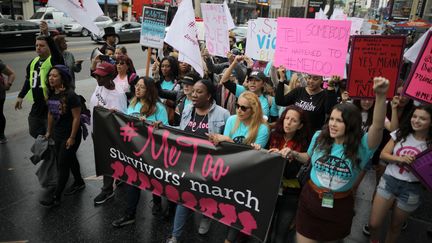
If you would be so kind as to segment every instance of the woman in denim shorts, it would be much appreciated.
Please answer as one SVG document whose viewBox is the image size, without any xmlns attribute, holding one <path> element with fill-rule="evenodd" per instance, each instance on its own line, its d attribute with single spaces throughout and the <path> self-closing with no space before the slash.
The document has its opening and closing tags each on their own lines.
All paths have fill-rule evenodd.
<svg viewBox="0 0 432 243">
<path fill-rule="evenodd" d="M 401 230 L 403 224 L 408 218 L 410 214 L 417 209 L 420 204 L 421 185 L 417 177 L 409 171 L 408 165 L 414 161 L 417 154 L 431 147 L 432 143 L 432 105 L 418 107 L 413 110 L 410 121 L 401 124 L 400 129 L 391 133 L 391 138 L 382 151 L 380 158 L 389 163 L 377 187 L 377 192 L 374 199 L 369 223 L 370 237 L 372 243 L 379 242 L 379 229 L 391 208 L 392 212 L 391 222 L 386 237 L 386 242 L 396 242 Z"/>
</svg>

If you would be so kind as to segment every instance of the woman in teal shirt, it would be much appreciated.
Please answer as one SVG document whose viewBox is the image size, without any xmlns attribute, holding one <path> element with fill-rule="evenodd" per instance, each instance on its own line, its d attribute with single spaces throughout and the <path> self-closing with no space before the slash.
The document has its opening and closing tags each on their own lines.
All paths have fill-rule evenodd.
<svg viewBox="0 0 432 243">
<path fill-rule="evenodd" d="M 153 79 L 146 77 L 141 77 L 135 85 L 135 95 L 132 99 L 126 113 L 137 118 L 151 122 L 159 121 L 164 125 L 168 125 L 168 116 L 164 105 L 159 100 L 157 88 Z M 120 218 L 112 222 L 113 227 L 121 227 L 135 222 L 136 208 L 140 198 L 141 189 L 127 184 L 127 208 L 124 215 Z M 153 195 L 154 210 L 161 211 L 161 197 Z"/>
</svg>

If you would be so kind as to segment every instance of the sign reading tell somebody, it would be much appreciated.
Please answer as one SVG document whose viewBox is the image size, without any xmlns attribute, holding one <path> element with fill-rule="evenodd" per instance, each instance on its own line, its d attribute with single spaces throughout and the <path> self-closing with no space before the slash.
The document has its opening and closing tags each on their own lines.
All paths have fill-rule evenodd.
<svg viewBox="0 0 432 243">
<path fill-rule="evenodd" d="M 345 21 L 327 20 L 296 18 L 277 18 L 277 38 L 275 56 L 275 66 L 284 65 L 287 69 L 317 75 L 328 76 L 337 75 L 343 78 L 346 59 L 346 55 L 350 33 L 351 21 Z"/>
<path fill-rule="evenodd" d="M 276 19 L 266 18 L 257 18 L 259 19 L 249 21 L 248 26 L 247 38 L 246 47 L 246 55 L 256 60 L 267 61 L 273 61 L 276 45 L 277 22 Z"/>
<path fill-rule="evenodd" d="M 164 39 L 165 35 L 165 31 L 167 16 L 167 11 L 155 8 L 145 7 L 143 9 L 143 17 L 141 31 L 140 40 L 140 44 L 144 46 L 158 49 L 163 48 Z"/>
<path fill-rule="evenodd" d="M 349 68 L 348 83 L 347 90 L 351 98 L 374 98 L 375 96 L 373 90 L 373 77 L 384 77 L 390 81 L 390 86 L 387 94 L 387 98 L 390 99 L 394 96 L 402 62 L 402 58 L 405 42 L 405 36 L 355 36 L 352 41 L 351 54 Z"/>
<path fill-rule="evenodd" d="M 114 113 L 103 108 L 96 107 L 93 114 L 94 122 L 94 134 L 96 170 L 97 175 L 107 175 L 124 181 L 143 190 L 149 190 L 154 194 L 163 196 L 170 200 L 193 210 L 199 212 L 224 224 L 237 229 L 248 235 L 252 235 L 263 241 L 268 230 L 278 195 L 279 188 L 285 162 L 281 156 L 253 149 L 249 146 L 227 143 L 216 146 L 204 138 L 196 137 L 192 134 L 171 128 L 161 128 L 157 129 L 134 118 L 120 113 Z"/>
<path fill-rule="evenodd" d="M 226 57 L 228 52 L 230 51 L 229 44 L 229 38 L 227 18 L 225 12 L 223 4 L 201 4 L 201 8 L 203 16 L 204 22 L 205 31 L 206 47 L 211 55 Z"/>
<path fill-rule="evenodd" d="M 405 85 L 404 94 L 418 101 L 427 103 L 432 104 L 432 32 L 429 32 L 424 43 L 418 59 L 413 67 L 412 67 L 408 81 Z"/>
</svg>

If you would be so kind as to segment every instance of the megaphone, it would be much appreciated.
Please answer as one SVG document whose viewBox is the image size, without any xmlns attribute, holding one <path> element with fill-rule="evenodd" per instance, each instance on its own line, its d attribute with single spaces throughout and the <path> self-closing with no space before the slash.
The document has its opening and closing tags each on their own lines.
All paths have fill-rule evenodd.
<svg viewBox="0 0 432 243">
<path fill-rule="evenodd" d="M 97 46 L 92 52 L 91 54 L 90 61 L 91 61 L 96 57 L 100 55 L 104 55 L 99 49 Z"/>
</svg>

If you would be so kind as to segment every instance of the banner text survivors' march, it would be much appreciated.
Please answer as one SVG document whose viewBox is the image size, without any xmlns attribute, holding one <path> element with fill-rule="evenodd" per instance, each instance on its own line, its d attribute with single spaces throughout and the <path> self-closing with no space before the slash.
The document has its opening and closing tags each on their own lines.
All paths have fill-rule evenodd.
<svg viewBox="0 0 432 243">
<path fill-rule="evenodd" d="M 148 164 L 143 161 L 141 155 L 146 152 L 151 154 L 152 158 L 156 161 L 163 152 L 164 168 L 174 167 L 177 163 L 180 157 L 182 150 L 173 145 L 169 149 L 168 139 L 170 132 L 166 130 L 162 136 L 162 144 L 160 148 L 156 148 L 155 139 L 153 135 L 154 127 L 148 125 L 148 140 L 139 152 L 133 152 L 136 157 L 139 157 L 139 160 L 130 157 L 118 149 L 110 147 L 110 156 L 111 158 L 120 160 L 133 166 L 148 175 L 152 175 L 156 178 L 176 186 L 180 186 L 180 178 L 185 177 L 185 171 L 181 175 L 164 170 Z M 190 190 L 204 194 L 211 195 L 229 200 L 233 199 L 239 204 L 259 212 L 259 200 L 253 196 L 251 190 L 246 190 L 246 192 L 236 191 L 230 188 L 222 188 L 214 185 L 210 186 L 193 180 L 189 180 L 190 184 Z M 203 177 L 211 176 L 214 181 L 218 181 L 229 172 L 229 166 L 225 166 L 225 162 L 220 158 L 216 159 L 216 163 L 212 164 L 214 160 L 212 155 L 207 154 L 204 159 L 203 165 L 201 171 Z M 183 136 L 177 138 L 176 142 L 180 147 L 192 147 L 194 152 L 189 167 L 191 173 L 194 172 L 198 153 L 198 144 L 205 144 L 213 146 L 211 143 L 202 139 Z M 149 152 L 147 150 L 151 143 L 151 148 Z"/>
</svg>

